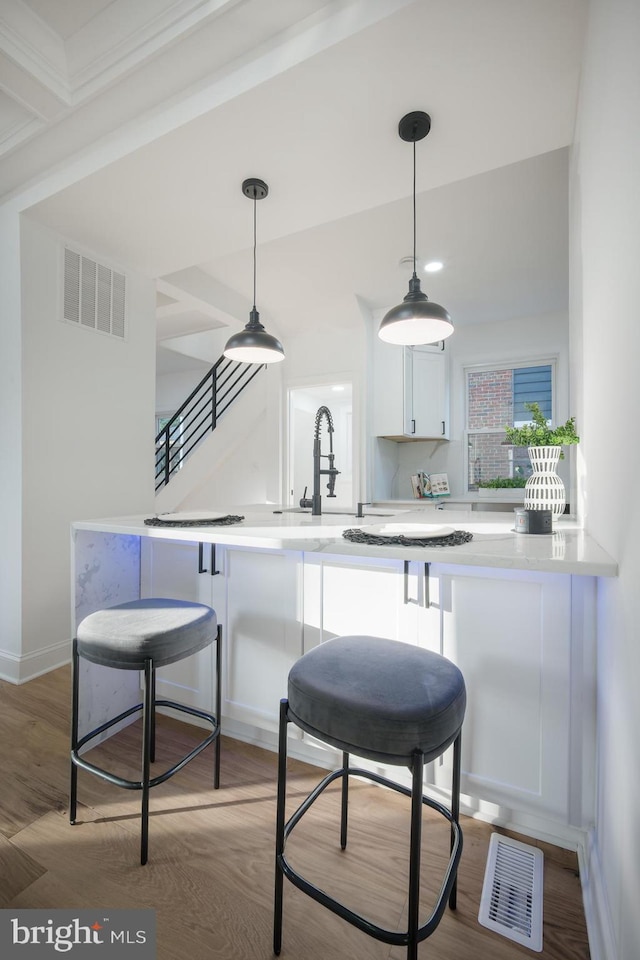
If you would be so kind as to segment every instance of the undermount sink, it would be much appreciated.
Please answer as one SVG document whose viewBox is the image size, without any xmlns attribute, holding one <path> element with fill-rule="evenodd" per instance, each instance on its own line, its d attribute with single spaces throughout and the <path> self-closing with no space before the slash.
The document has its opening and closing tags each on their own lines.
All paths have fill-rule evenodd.
<svg viewBox="0 0 640 960">
<path fill-rule="evenodd" d="M 323 509 L 321 516 L 332 516 L 352 518 L 357 518 L 357 513 L 355 509 L 351 511 L 343 510 L 339 510 Z M 311 508 L 291 507 L 293 508 L 286 508 L 281 512 L 288 513 L 296 513 L 311 516 Z M 367 517 L 387 517 L 394 516 L 394 513 L 382 512 L 367 512 L 362 513 L 362 518 Z"/>
</svg>

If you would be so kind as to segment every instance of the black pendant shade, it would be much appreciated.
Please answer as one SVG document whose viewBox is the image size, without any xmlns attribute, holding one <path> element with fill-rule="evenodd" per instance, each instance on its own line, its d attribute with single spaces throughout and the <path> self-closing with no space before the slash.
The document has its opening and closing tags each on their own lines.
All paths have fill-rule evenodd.
<svg viewBox="0 0 640 960">
<path fill-rule="evenodd" d="M 391 343 L 405 345 L 415 345 L 432 343 L 447 338 L 453 331 L 453 325 L 447 310 L 435 302 L 429 300 L 420 287 L 420 281 L 415 272 L 409 282 L 409 291 L 401 303 L 387 312 L 381 322 L 378 334 L 381 340 Z"/>
<path fill-rule="evenodd" d="M 242 331 L 235 334 L 228 340 L 224 350 L 224 355 L 228 358 L 248 363 L 269 363 L 284 360 L 285 356 L 283 347 L 279 340 L 267 332 L 260 321 L 258 312 L 254 306 L 250 313 L 249 321 Z"/>
<path fill-rule="evenodd" d="M 440 305 L 430 300 L 421 289 L 419 279 L 416 272 L 416 162 L 415 143 L 428 135 L 431 125 L 430 116 L 422 111 L 415 111 L 406 115 L 401 120 L 398 128 L 400 139 L 413 143 L 413 274 L 409 282 L 409 291 L 401 303 L 387 312 L 382 321 L 377 335 L 385 342 L 403 345 L 416 345 L 434 343 L 447 337 L 453 333 L 453 324 L 447 310 Z"/>
<path fill-rule="evenodd" d="M 278 339 L 267 332 L 262 324 L 255 304 L 256 298 L 256 201 L 268 196 L 268 185 L 263 181 L 252 177 L 244 181 L 242 185 L 243 194 L 254 201 L 253 284 L 253 305 L 248 322 L 243 330 L 233 335 L 227 342 L 223 352 L 226 358 L 247 363 L 266 364 L 282 361 L 285 357 L 283 346 Z"/>
</svg>

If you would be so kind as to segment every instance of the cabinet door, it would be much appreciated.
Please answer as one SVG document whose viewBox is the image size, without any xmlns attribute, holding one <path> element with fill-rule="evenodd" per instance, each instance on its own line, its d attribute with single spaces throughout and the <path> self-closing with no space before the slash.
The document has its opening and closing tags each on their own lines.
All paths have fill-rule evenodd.
<svg viewBox="0 0 640 960">
<path fill-rule="evenodd" d="M 280 699 L 287 695 L 287 680 L 289 669 L 302 652 L 302 619 L 301 615 L 302 553 L 286 551 L 262 551 L 229 547 L 226 551 L 227 597 L 227 624 L 224 666 L 223 715 L 273 731 L 277 729 Z"/>
<path fill-rule="evenodd" d="M 406 348 L 405 359 L 405 371 L 407 398 L 407 418 L 405 424 L 405 433 L 418 437 L 447 439 L 449 435 L 449 421 L 447 379 L 447 362 L 444 352 L 422 347 Z"/>
<path fill-rule="evenodd" d="M 219 624 L 224 624 L 224 575 L 211 576 L 209 564 L 212 558 L 210 544 L 203 545 L 202 566 L 206 568 L 206 573 L 199 573 L 199 546 L 197 542 L 143 538 L 141 545 L 141 597 L 163 597 L 204 603 L 215 608 Z M 213 702 L 213 680 L 215 669 L 214 652 L 216 647 L 212 645 L 192 657 L 159 669 L 156 678 L 157 697 L 171 699 L 201 709 L 210 710 Z M 224 551 L 217 546 L 216 551 L 217 570 L 224 559 Z"/>
<path fill-rule="evenodd" d="M 304 648 L 306 652 L 320 643 L 337 636 L 361 634 L 415 642 L 416 630 L 415 610 L 409 595 L 408 568 L 405 576 L 405 566 L 402 561 L 305 555 L 304 574 Z"/>
<path fill-rule="evenodd" d="M 440 614 L 436 625 L 432 618 L 420 641 L 455 662 L 463 673 L 467 689 L 467 710 L 462 733 L 462 792 L 481 800 L 567 820 L 570 736 L 570 577 L 530 572 L 478 570 L 432 564 L 430 573 L 430 607 Z M 429 777 L 442 786 L 450 786 L 450 749 L 434 766 Z"/>
<path fill-rule="evenodd" d="M 404 425 L 405 413 L 405 376 L 403 367 L 405 350 L 400 346 L 386 343 L 375 336 L 373 350 L 373 389 L 372 394 L 373 416 L 373 434 L 382 437 L 401 437 L 405 431 Z"/>
<path fill-rule="evenodd" d="M 409 438 L 422 439 L 449 439 L 448 365 L 443 340 L 436 344 L 413 347 L 401 347 L 384 343 L 376 337 L 373 353 L 374 370 L 373 381 L 373 431 L 376 436 L 399 440 Z"/>
<path fill-rule="evenodd" d="M 397 560 L 380 560 L 310 555 L 305 553 L 304 564 L 304 649 L 305 653 L 319 644 L 338 636 L 355 635 L 368 635 L 414 643 L 416 638 L 418 602 L 414 577 L 410 574 L 409 565 Z M 301 740 L 320 757 L 335 750 L 305 732 Z M 381 765 L 358 757 L 358 765 L 381 771 Z M 390 768 L 386 771 L 393 779 L 398 770 Z"/>
</svg>

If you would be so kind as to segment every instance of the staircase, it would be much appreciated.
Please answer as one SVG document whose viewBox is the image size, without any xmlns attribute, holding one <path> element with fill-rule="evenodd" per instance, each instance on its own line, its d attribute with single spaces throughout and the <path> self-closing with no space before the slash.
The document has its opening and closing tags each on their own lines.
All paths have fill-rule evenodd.
<svg viewBox="0 0 640 960">
<path fill-rule="evenodd" d="M 222 356 L 216 362 L 157 436 L 155 440 L 155 487 L 156 493 L 165 486 L 203 439 L 215 429 L 219 418 L 262 368 L 263 364 L 248 364 L 230 360 Z"/>
</svg>

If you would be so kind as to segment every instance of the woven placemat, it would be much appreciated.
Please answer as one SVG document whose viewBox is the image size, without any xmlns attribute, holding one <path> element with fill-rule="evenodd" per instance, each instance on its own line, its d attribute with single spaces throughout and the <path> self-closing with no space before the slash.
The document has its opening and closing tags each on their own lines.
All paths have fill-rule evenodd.
<svg viewBox="0 0 640 960">
<path fill-rule="evenodd" d="M 368 534 L 357 528 L 351 528 L 343 531 L 342 536 L 352 542 L 371 545 L 400 545 L 413 547 L 418 546 L 454 546 L 469 542 L 473 539 L 473 534 L 460 530 L 455 530 L 450 534 L 439 537 L 424 538 L 408 537 L 400 535 L 392 535 L 388 536 Z"/>
<path fill-rule="evenodd" d="M 161 517 L 156 517 L 148 518 L 143 521 L 145 525 L 160 527 L 190 527 L 213 526 L 224 526 L 238 523 L 244 520 L 244 516 L 234 515 L 227 515 L 219 518 L 208 518 L 184 520 L 177 519 L 173 520 L 164 519 Z"/>
</svg>

